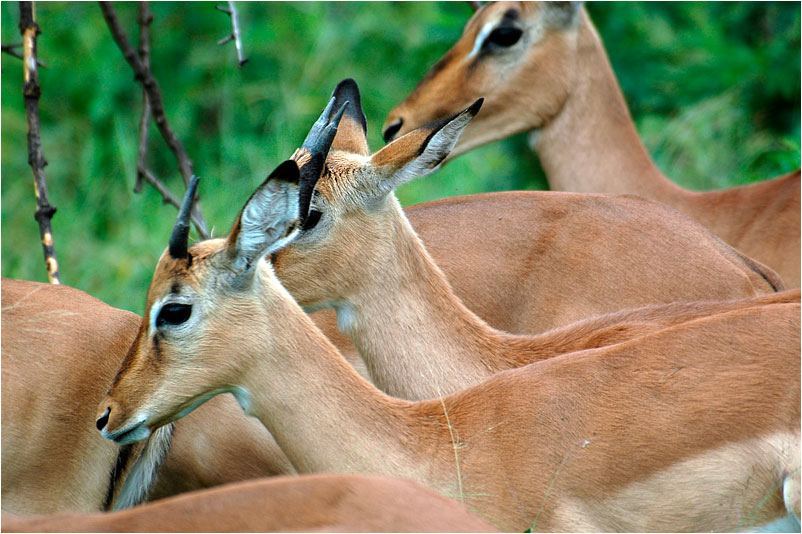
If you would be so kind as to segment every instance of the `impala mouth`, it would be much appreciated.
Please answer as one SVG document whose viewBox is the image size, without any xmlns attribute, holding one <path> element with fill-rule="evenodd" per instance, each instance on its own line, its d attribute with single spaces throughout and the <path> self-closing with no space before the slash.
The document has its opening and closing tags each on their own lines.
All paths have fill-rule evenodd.
<svg viewBox="0 0 802 534">
<path fill-rule="evenodd" d="M 113 441 L 118 445 L 124 445 L 141 441 L 149 437 L 151 430 L 143 425 L 145 423 L 145 419 L 142 420 L 129 426 L 129 427 L 110 433 L 105 430 L 101 431 L 104 437 Z"/>
</svg>

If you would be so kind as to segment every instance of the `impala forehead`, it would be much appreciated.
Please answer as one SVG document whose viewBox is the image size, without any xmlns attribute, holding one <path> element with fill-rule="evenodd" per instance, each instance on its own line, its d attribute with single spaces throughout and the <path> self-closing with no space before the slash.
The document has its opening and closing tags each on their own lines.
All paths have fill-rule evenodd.
<svg viewBox="0 0 802 534">
<path fill-rule="evenodd" d="M 370 161 L 368 157 L 344 151 L 332 150 L 327 157 L 322 174 L 316 186 L 316 191 L 324 197 L 328 202 L 332 203 L 349 198 L 350 194 L 359 190 L 360 182 L 357 178 L 369 167 Z"/>
<path fill-rule="evenodd" d="M 531 12 L 538 9 L 539 2 L 494 2 L 482 6 L 466 24 L 463 32 L 463 36 L 475 35 L 489 23 L 496 24 L 507 15 L 517 18 L 521 14 Z"/>
<path fill-rule="evenodd" d="M 503 19 L 514 20 L 518 20 L 522 25 L 527 25 L 537 18 L 539 14 L 544 7 L 545 2 L 496 2 L 491 4 L 487 4 L 475 14 L 473 18 L 467 23 L 463 33 L 463 38 L 472 39 L 468 36 L 473 36 L 473 42 L 478 41 L 477 37 L 485 30 L 488 25 L 492 28 L 500 23 Z"/>
<path fill-rule="evenodd" d="M 162 255 L 157 265 L 148 293 L 145 317 L 149 325 L 149 332 L 153 333 L 156 318 L 164 303 L 171 301 L 185 301 L 198 295 L 201 291 L 201 282 L 215 254 L 221 250 L 225 244 L 225 239 L 214 239 L 195 244 L 188 250 L 191 260 L 171 258 L 167 249 Z"/>
</svg>

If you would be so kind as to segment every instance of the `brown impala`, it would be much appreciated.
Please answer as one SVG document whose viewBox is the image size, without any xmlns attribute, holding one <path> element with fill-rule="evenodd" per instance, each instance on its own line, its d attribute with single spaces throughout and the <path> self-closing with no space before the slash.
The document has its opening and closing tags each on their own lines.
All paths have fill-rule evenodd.
<svg viewBox="0 0 802 534">
<path fill-rule="evenodd" d="M 410 225 L 393 194 L 394 187 L 432 171 L 447 156 L 462 131 L 476 115 L 481 102 L 432 127 L 421 128 L 393 142 L 373 155 L 369 153 L 360 93 L 355 82 L 349 79 L 338 84 L 325 115 L 349 102 L 332 145 L 311 153 L 306 145 L 295 154 L 302 174 L 320 178 L 313 196 L 310 218 L 296 241 L 270 257 L 278 277 L 296 301 L 307 309 L 336 308 L 339 328 L 352 338 L 376 386 L 392 396 L 417 400 L 454 392 L 486 379 L 495 372 L 567 352 L 612 344 L 681 322 L 738 307 L 798 297 L 787 293 L 733 303 L 678 303 L 604 315 L 533 336 L 510 335 L 490 327 L 462 304 Z M 673 251 L 693 246 L 694 240 L 681 230 L 683 223 L 719 245 L 724 245 L 686 217 L 654 203 L 632 198 L 596 198 L 592 195 L 571 195 L 575 199 L 551 200 L 565 211 L 582 212 L 583 202 L 590 200 L 592 207 L 577 218 L 584 218 L 586 226 L 604 225 L 606 205 L 616 205 L 613 219 L 638 218 L 646 226 L 644 213 L 663 214 L 673 227 L 661 226 L 637 233 L 638 244 L 621 236 L 594 236 L 595 245 L 578 242 L 560 254 L 594 257 L 603 269 L 614 269 L 608 258 L 623 249 L 652 250 L 652 260 L 639 268 L 654 274 L 664 269 L 680 273 Z M 555 313 L 559 305 L 548 303 L 545 311 Z M 520 288 L 523 280 L 509 281 L 513 288 Z M 701 267 L 709 258 L 701 255 L 697 264 Z M 555 226 L 565 226 L 568 213 Z"/>
<path fill-rule="evenodd" d="M 383 132 L 386 141 L 459 111 L 481 96 L 486 99 L 482 111 L 463 134 L 450 158 L 476 147 L 524 131 L 533 131 L 529 139 L 541 162 L 551 189 L 593 193 L 631 193 L 657 200 L 690 215 L 740 251 L 778 271 L 788 287 L 800 286 L 800 174 L 798 170 L 773 180 L 718 191 L 692 192 L 677 186 L 659 171 L 641 143 L 602 43 L 584 8 L 577 2 L 500 2 L 482 6 L 466 25 L 462 37 L 429 72 L 406 99 L 389 113 Z"/>
</svg>

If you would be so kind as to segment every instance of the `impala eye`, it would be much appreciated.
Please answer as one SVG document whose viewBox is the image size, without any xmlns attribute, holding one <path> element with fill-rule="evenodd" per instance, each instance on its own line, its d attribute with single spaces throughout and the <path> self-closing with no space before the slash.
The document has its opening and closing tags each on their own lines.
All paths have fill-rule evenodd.
<svg viewBox="0 0 802 534">
<path fill-rule="evenodd" d="M 177 325 L 186 322 L 191 315 L 192 305 L 184 304 L 172 303 L 174 304 L 168 304 L 162 307 L 156 321 L 156 326 L 160 327 L 164 325 Z"/>
<path fill-rule="evenodd" d="M 509 47 L 518 42 L 523 32 L 521 29 L 513 26 L 501 26 L 493 30 L 487 38 L 483 46 L 487 46 L 490 44 L 502 47 Z"/>
<path fill-rule="evenodd" d="M 302 230 L 304 231 L 313 229 L 319 222 L 323 212 L 316 210 L 312 209 L 309 213 L 307 218 L 303 225 Z"/>
</svg>

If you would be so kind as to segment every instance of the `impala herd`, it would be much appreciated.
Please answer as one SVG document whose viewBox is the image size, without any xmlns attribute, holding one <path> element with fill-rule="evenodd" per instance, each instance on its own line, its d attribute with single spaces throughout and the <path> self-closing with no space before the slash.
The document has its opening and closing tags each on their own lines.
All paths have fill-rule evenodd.
<svg viewBox="0 0 802 534">
<path fill-rule="evenodd" d="M 496 3 L 482 6 L 467 24 L 462 37 L 386 120 L 383 148 L 371 154 L 359 88 L 351 78 L 340 83 L 299 149 L 278 165 L 240 210 L 227 236 L 189 245 L 189 219 L 200 183 L 193 178 L 147 294 L 143 317 L 108 306 L 76 289 L 8 279 L 2 281 L 2 531 L 725 531 L 751 529 L 787 516 L 800 517 L 800 171 L 759 184 L 709 193 L 686 192 L 659 173 L 638 138 L 601 42 L 583 7 L 573 2 Z M 402 209 L 393 191 L 470 148 L 528 129 L 552 188 L 571 192 L 503 192 L 451 198 Z"/>
</svg>

